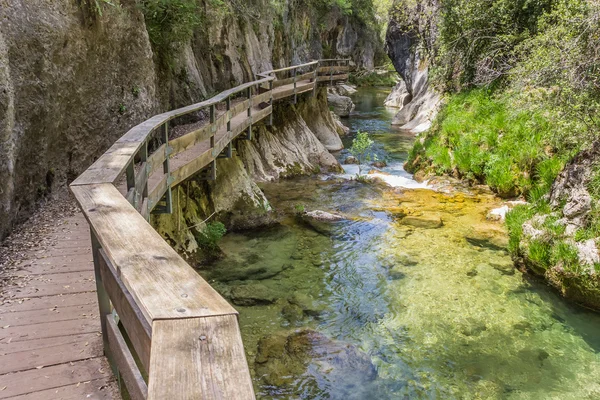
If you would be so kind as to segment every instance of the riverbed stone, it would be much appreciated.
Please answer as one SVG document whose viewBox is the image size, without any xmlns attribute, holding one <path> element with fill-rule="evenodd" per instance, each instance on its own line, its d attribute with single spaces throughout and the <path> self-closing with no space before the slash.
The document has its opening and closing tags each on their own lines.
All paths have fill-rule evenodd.
<svg viewBox="0 0 600 400">
<path fill-rule="evenodd" d="M 318 304 L 312 296 L 302 293 L 295 293 L 288 298 L 289 303 L 298 307 L 307 315 L 312 316 L 317 316 L 324 311 L 324 305 Z"/>
<path fill-rule="evenodd" d="M 229 294 L 229 297 L 233 304 L 240 306 L 251 306 L 272 304 L 277 301 L 278 297 L 274 291 L 262 284 L 256 284 L 245 284 L 232 287 Z"/>
<path fill-rule="evenodd" d="M 350 156 L 345 159 L 344 164 L 357 164 L 359 163 L 357 158 L 353 156 Z"/>
<path fill-rule="evenodd" d="M 313 330 L 306 329 L 290 332 L 281 332 L 263 338 L 259 341 L 255 363 L 256 374 L 267 384 L 280 388 L 292 384 L 300 375 L 308 379 L 309 383 L 315 390 L 321 380 L 325 379 L 330 384 L 335 384 L 339 393 L 346 392 L 348 394 L 363 390 L 377 377 L 377 372 L 369 356 L 352 344 L 333 340 L 322 334 Z M 307 368 L 312 364 L 317 368 Z"/>
<path fill-rule="evenodd" d="M 404 225 L 412 226 L 417 228 L 432 229 L 437 229 L 442 227 L 443 223 L 442 219 L 438 216 L 432 215 L 424 215 L 420 216 L 408 216 L 402 219 L 401 222 Z"/>
<path fill-rule="evenodd" d="M 303 221 L 316 231 L 322 234 L 326 235 L 330 235 L 335 226 L 336 223 L 346 220 L 343 216 L 318 210 L 313 210 L 315 211 L 305 212 L 301 217 Z"/>
</svg>

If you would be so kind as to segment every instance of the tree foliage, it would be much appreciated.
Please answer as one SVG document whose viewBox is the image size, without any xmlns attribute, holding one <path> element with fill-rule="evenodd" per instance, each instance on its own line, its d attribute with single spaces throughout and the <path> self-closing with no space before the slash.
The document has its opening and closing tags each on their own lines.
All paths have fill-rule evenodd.
<svg viewBox="0 0 600 400">
<path fill-rule="evenodd" d="M 370 138 L 368 133 L 364 132 L 358 131 L 352 143 L 352 147 L 350 149 L 350 153 L 357 159 L 358 163 L 359 170 L 358 175 L 361 176 L 361 165 L 365 162 L 370 161 L 373 156 L 372 152 L 373 150 L 374 141 Z"/>
</svg>

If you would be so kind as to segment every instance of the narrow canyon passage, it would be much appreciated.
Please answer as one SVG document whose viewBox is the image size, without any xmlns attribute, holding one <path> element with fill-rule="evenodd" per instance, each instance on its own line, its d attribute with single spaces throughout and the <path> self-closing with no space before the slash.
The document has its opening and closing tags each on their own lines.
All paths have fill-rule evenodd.
<svg viewBox="0 0 600 400">
<path fill-rule="evenodd" d="M 443 398 L 532 399 L 549 398 L 572 399 L 598 398 L 600 386 L 592 377 L 600 371 L 599 316 L 567 303 L 545 285 L 532 281 L 516 270 L 506 249 L 507 237 L 503 223 L 486 219 L 489 212 L 503 203 L 484 188 L 466 188 L 449 180 L 420 184 L 401 168 L 414 137 L 388 127 L 394 113 L 382 106 L 387 92 L 376 89 L 361 89 L 353 98 L 358 108 L 345 122 L 353 134 L 359 129 L 373 133 L 378 158 L 388 163 L 373 175 L 388 183 L 366 184 L 349 180 L 356 165 L 344 165 L 346 174 L 295 179 L 260 185 L 275 210 L 280 214 L 281 224 L 266 229 L 226 235 L 220 244 L 226 256 L 221 261 L 201 267 L 200 273 L 240 311 L 240 327 L 258 398 L 352 399 Z M 298 208 L 331 212 L 345 216 L 346 220 L 327 226 L 309 225 L 294 214 Z M 348 155 L 344 150 L 336 155 L 342 163 Z"/>
</svg>

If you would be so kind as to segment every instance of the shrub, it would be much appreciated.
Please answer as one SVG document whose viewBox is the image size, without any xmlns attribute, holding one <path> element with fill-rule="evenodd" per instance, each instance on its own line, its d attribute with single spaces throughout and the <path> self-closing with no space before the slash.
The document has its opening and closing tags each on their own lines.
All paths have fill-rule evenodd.
<svg viewBox="0 0 600 400">
<path fill-rule="evenodd" d="M 359 169 L 358 176 L 362 175 L 361 174 L 361 165 L 365 162 L 370 161 L 373 157 L 372 151 L 373 149 L 374 141 L 370 138 L 368 133 L 364 132 L 358 131 L 355 137 L 352 142 L 352 147 L 350 148 L 350 152 L 358 161 L 358 165 Z"/>
<path fill-rule="evenodd" d="M 216 221 L 218 222 L 213 222 L 207 223 L 203 230 L 196 233 L 195 237 L 199 247 L 204 249 L 213 251 L 218 249 L 218 243 L 227 231 L 223 223 Z"/>
</svg>

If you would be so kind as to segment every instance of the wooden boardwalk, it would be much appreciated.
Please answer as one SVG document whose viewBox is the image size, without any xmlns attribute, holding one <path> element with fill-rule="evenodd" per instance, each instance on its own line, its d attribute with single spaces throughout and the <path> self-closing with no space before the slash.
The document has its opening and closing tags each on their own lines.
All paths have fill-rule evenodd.
<svg viewBox="0 0 600 400">
<path fill-rule="evenodd" d="M 30 400 L 39 399 L 112 399 L 119 398 L 113 374 L 103 354 L 103 349 L 90 240 L 89 227 L 83 215 L 79 213 L 62 221 L 45 237 L 38 240 L 51 243 L 45 249 L 28 252 L 12 274 L 11 284 L 1 289 L 3 303 L 0 308 L 0 399 Z"/>
<path fill-rule="evenodd" d="M 15 269 L 0 272 L 9 281 L 0 290 L 0 399 L 36 400 L 40 399 L 121 399 L 115 378 L 104 354 L 108 348 L 133 399 L 197 398 L 252 399 L 254 395 L 237 323 L 237 312 L 189 267 L 144 220 L 162 197 L 170 198 L 170 188 L 202 170 L 222 152 L 231 157 L 231 141 L 255 123 L 271 114 L 273 101 L 316 90 L 317 82 L 347 79 L 347 75 L 318 76 L 319 70 L 296 77 L 297 66 L 268 72 L 270 76 L 279 71 L 292 71 L 294 76 L 281 81 L 274 89 L 271 76 L 217 95 L 227 101 L 227 111 L 214 116 L 216 100 L 207 102 L 212 108 L 210 125 L 166 142 L 153 155 L 148 154 L 148 136 L 157 126 L 152 119 L 134 128 L 119 141 L 100 159 L 71 186 L 88 219 L 81 213 L 61 218 L 35 239 L 40 245 L 33 245 L 22 255 Z M 189 110 L 180 109 L 154 117 L 168 139 L 168 120 L 198 108 L 193 104 Z M 129 349 L 132 344 L 144 369 L 151 372 L 148 387 Z M 246 100 L 230 109 L 231 93 L 241 92 L 241 87 L 249 92 Z M 271 89 L 250 99 L 250 87 L 271 81 Z M 122 197 L 110 182 L 115 184 L 126 168 L 122 161 L 128 162 L 127 181 L 120 186 Z M 118 312 L 124 330 L 130 333 L 131 344 L 122 337 L 113 312 Z M 92 248 L 88 220 L 95 229 L 96 247 Z M 135 155 L 141 150 L 142 164 L 134 169 Z M 137 135 L 143 135 L 144 147 L 137 146 Z M 95 277 L 99 272 L 102 280 L 97 287 Z M 108 327 L 103 334 L 101 320 Z M 304 65 L 314 67 L 316 61 Z M 98 297 L 103 299 L 99 308 Z M 93 254 L 97 256 L 95 268 Z"/>
</svg>

